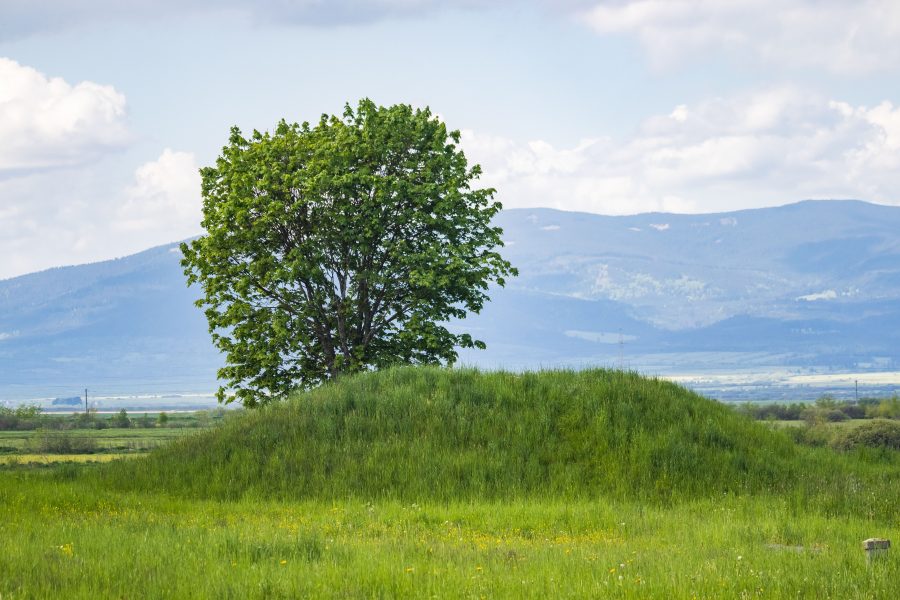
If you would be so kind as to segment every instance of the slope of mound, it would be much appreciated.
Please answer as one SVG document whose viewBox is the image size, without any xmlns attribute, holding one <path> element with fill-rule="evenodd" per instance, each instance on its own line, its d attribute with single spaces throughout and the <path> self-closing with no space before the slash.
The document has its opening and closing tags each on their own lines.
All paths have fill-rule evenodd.
<svg viewBox="0 0 900 600">
<path fill-rule="evenodd" d="M 589 497 L 601 494 L 628 497 L 683 498 L 781 487 L 795 476 L 797 448 L 788 438 L 735 414 L 728 408 L 670 383 L 633 374 L 605 370 L 540 372 L 519 374 L 430 368 L 402 368 L 352 377 L 296 396 L 287 402 L 239 416 L 218 429 L 178 441 L 142 459 L 106 466 L 95 474 L 118 489 L 154 490 L 193 497 L 230 498 L 244 497 L 309 498 L 488 499 L 522 497 Z"/>
</svg>

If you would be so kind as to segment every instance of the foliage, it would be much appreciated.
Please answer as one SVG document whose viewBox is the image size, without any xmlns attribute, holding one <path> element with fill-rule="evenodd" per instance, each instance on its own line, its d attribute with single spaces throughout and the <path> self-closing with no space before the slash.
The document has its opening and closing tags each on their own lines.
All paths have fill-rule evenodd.
<svg viewBox="0 0 900 600">
<path fill-rule="evenodd" d="M 123 408 L 117 413 L 109 419 L 109 426 L 116 428 L 127 428 L 131 427 L 132 423 L 128 416 L 127 411 Z"/>
<path fill-rule="evenodd" d="M 739 412 L 757 420 L 805 420 L 811 424 L 823 422 L 834 422 L 855 419 L 890 418 L 900 419 L 900 400 L 895 396 L 888 398 L 861 398 L 857 401 L 851 400 L 836 400 L 833 396 L 823 395 L 812 405 L 801 402 L 789 403 L 745 403 L 735 407 Z"/>
<path fill-rule="evenodd" d="M 900 423 L 884 419 L 876 419 L 842 433 L 833 443 L 835 447 L 846 450 L 860 447 L 877 448 L 900 450 Z"/>
<path fill-rule="evenodd" d="M 273 134 L 256 132 L 246 139 L 236 127 L 215 166 L 201 170 L 205 235 L 182 247 L 184 268 L 190 284 L 200 284 L 205 295 L 198 305 L 204 307 L 214 342 L 226 354 L 226 365 L 220 371 L 219 401 L 239 400 L 249 408 L 282 396 L 298 386 L 309 387 L 341 375 L 402 363 L 453 363 L 457 357 L 456 347 L 485 347 L 466 333 L 451 333 L 447 321 L 482 309 L 490 282 L 501 284 L 516 271 L 497 253 L 502 231 L 490 223 L 502 206 L 493 200 L 494 189 L 472 187 L 481 172 L 479 166 L 470 166 L 458 146 L 460 138 L 427 109 L 414 110 L 406 104 L 383 108 L 366 99 L 354 109 L 347 105 L 341 117 L 324 115 L 316 125 L 279 123 Z"/>
<path fill-rule="evenodd" d="M 97 413 L 97 409 L 91 406 L 87 412 L 77 412 L 72 414 L 72 423 L 74 427 L 80 429 L 85 428 L 102 429 L 107 427 L 107 420 L 98 418 Z"/>
<path fill-rule="evenodd" d="M 97 442 L 95 438 L 84 436 L 76 436 L 63 432 L 47 430 L 40 433 L 32 442 L 35 451 L 39 453 L 62 454 L 89 454 L 97 452 L 99 450 Z"/>
<path fill-rule="evenodd" d="M 15 408 L 11 408 L 4 406 L 0 406 L 0 431 L 5 430 L 29 430 L 38 428 L 41 424 L 41 408 L 33 404 L 24 404 Z"/>
<path fill-rule="evenodd" d="M 892 397 L 880 400 L 877 405 L 871 406 L 867 411 L 867 415 L 871 418 L 883 418 L 900 419 L 900 399 L 896 395 Z"/>
</svg>

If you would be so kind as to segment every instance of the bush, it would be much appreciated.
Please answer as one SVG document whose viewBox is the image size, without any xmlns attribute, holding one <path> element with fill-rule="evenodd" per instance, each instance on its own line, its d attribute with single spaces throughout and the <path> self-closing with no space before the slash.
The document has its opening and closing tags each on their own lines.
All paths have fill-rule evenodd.
<svg viewBox="0 0 900 600">
<path fill-rule="evenodd" d="M 130 428 L 132 424 L 125 409 L 121 409 L 119 413 L 110 418 L 109 425 L 114 428 Z"/>
<path fill-rule="evenodd" d="M 805 408 L 801 414 L 804 421 L 811 427 L 827 422 L 838 422 L 850 419 L 843 411 L 837 408 L 826 408 L 817 406 Z"/>
<path fill-rule="evenodd" d="M 871 407 L 867 410 L 867 414 L 872 418 L 900 419 L 900 400 L 896 395 L 891 398 L 882 400 L 876 405 Z"/>
<path fill-rule="evenodd" d="M 864 447 L 900 450 L 900 423 L 891 420 L 881 419 L 876 419 L 870 422 L 865 423 L 836 437 L 831 444 L 835 447 L 842 450 L 848 450 L 859 447 Z"/>
<path fill-rule="evenodd" d="M 832 422 L 836 422 L 845 421 L 849 419 L 848 415 L 840 409 L 829 409 L 824 411 L 822 415 L 825 421 Z"/>
<path fill-rule="evenodd" d="M 87 454 L 96 453 L 99 449 L 95 438 L 87 437 L 73 436 L 67 433 L 56 431 L 43 431 L 34 438 L 36 445 L 35 450 L 40 453 L 57 454 Z"/>
<path fill-rule="evenodd" d="M 77 429 L 95 428 L 95 424 L 97 421 L 96 417 L 97 409 L 92 407 L 86 412 L 77 412 L 72 414 L 71 422 L 73 427 Z"/>
<path fill-rule="evenodd" d="M 866 419 L 866 409 L 864 406 L 856 404 L 845 404 L 840 407 L 840 411 L 844 413 L 848 419 Z"/>
<path fill-rule="evenodd" d="M 24 431 L 37 429 L 41 423 L 41 410 L 39 406 L 29 404 L 20 406 L 14 409 L 0 406 L 0 430 L 5 430 Z"/>
</svg>

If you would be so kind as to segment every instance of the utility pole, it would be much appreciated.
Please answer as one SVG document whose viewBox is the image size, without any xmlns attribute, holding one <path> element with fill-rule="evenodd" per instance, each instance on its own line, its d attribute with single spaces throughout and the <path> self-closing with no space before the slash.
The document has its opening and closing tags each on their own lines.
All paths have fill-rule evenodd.
<svg viewBox="0 0 900 600">
<path fill-rule="evenodd" d="M 85 395 L 84 393 L 85 401 L 85 415 L 89 414 L 88 413 L 88 390 L 89 389 L 85 388 Z"/>
<path fill-rule="evenodd" d="M 855 397 L 857 405 L 859 403 L 858 384 L 858 380 L 859 379 L 855 380 Z"/>
</svg>

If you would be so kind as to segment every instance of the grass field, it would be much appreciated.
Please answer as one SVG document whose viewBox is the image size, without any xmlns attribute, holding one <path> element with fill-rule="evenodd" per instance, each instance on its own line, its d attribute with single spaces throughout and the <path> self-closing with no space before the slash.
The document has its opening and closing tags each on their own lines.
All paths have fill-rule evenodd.
<svg viewBox="0 0 900 600">
<path fill-rule="evenodd" d="M 900 539 L 900 458 L 896 452 L 851 452 L 796 446 L 789 437 L 670 384 L 608 371 L 518 375 L 408 368 L 355 378 L 299 396 L 292 402 L 243 415 L 214 430 L 179 439 L 144 456 L 105 464 L 0 469 L 0 536 L 8 550 L 0 554 L 1 598 L 295 598 L 299 597 L 430 598 L 560 597 L 665 598 L 894 598 L 900 596 L 900 562 L 891 556 L 868 567 L 859 542 L 872 536 Z"/>
<path fill-rule="evenodd" d="M 751 597 L 896 598 L 900 569 L 895 559 L 867 568 L 859 541 L 873 535 L 897 538 L 899 525 L 866 516 L 829 516 L 771 497 L 728 497 L 680 503 L 670 507 L 603 500 L 572 502 L 530 501 L 405 504 L 398 502 L 274 502 L 247 500 L 232 502 L 175 499 L 162 495 L 99 493 L 33 473 L 18 475 L 15 488 L 5 486 L 0 493 L 0 537 L 14 541 L 13 550 L 0 557 L 0 593 L 5 598 L 183 597 L 188 598 L 429 597 L 451 598 L 510 597 L 730 598 Z"/>
<path fill-rule="evenodd" d="M 37 454 L 17 453 L 15 454 L 0 454 L 0 465 L 11 466 L 28 466 L 47 465 L 63 463 L 100 463 L 136 457 L 140 454 L 130 453 L 104 453 L 86 454 L 82 453 L 62 454 Z"/>
<path fill-rule="evenodd" d="M 68 430 L 60 433 L 71 438 L 82 439 L 88 438 L 96 441 L 98 452 L 146 452 L 163 445 L 185 435 L 197 433 L 197 429 L 179 428 L 153 428 L 151 429 L 107 429 L 103 430 L 85 429 Z M 40 430 L 32 431 L 0 431 L 0 455 L 12 453 L 29 453 L 39 437 L 48 433 Z"/>
</svg>

